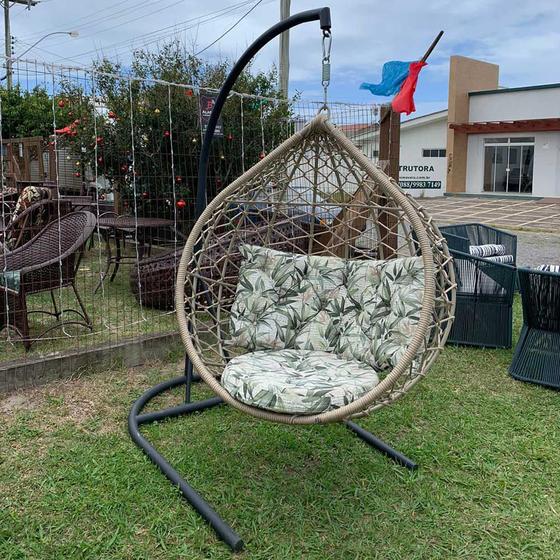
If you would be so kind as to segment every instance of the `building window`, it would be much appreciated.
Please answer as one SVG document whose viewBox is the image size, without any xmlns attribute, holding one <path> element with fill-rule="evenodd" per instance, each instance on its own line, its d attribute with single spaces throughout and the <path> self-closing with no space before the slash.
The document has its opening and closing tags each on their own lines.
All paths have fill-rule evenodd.
<svg viewBox="0 0 560 560">
<path fill-rule="evenodd" d="M 432 148 L 428 149 L 422 149 L 422 157 L 446 157 L 446 149 L 435 149 Z"/>
<path fill-rule="evenodd" d="M 378 149 L 374 149 L 372 152 L 372 157 L 378 157 L 379 155 L 379 151 Z"/>
<path fill-rule="evenodd" d="M 487 192 L 520 193 L 532 193 L 534 150 L 534 137 L 522 137 L 510 138 L 504 137 L 502 138 L 484 138 L 484 180 L 483 189 Z"/>
</svg>

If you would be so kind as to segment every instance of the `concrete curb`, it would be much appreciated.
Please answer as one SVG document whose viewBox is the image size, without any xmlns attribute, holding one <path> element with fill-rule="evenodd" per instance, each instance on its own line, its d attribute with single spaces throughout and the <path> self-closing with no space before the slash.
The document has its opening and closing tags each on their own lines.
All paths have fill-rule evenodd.
<svg viewBox="0 0 560 560">
<path fill-rule="evenodd" d="M 152 335 L 100 346 L 94 348 L 69 351 L 51 356 L 29 360 L 25 358 L 0 364 L 0 393 L 5 393 L 22 388 L 41 385 L 53 380 L 63 378 L 70 378 L 78 374 L 107 370 L 116 366 L 133 367 L 141 365 L 151 360 L 165 359 L 174 351 L 180 350 L 182 344 L 178 332 L 161 335 Z"/>
</svg>

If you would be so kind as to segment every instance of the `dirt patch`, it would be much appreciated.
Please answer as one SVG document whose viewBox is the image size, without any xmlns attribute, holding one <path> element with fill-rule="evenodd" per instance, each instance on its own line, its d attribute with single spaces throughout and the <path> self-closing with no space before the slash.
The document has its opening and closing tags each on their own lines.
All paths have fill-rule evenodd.
<svg viewBox="0 0 560 560">
<path fill-rule="evenodd" d="M 31 424 L 41 428 L 42 432 L 50 432 L 70 423 L 87 431 L 93 425 L 98 433 L 108 433 L 121 430 L 126 420 L 123 414 L 123 404 L 132 404 L 134 396 L 138 396 L 151 385 L 150 378 L 155 372 L 164 377 L 175 377 L 182 368 L 181 364 L 152 364 L 138 368 L 123 369 L 70 379 L 57 380 L 40 387 L 23 389 L 0 399 L 0 411 L 8 425 L 23 413 L 33 412 Z"/>
</svg>

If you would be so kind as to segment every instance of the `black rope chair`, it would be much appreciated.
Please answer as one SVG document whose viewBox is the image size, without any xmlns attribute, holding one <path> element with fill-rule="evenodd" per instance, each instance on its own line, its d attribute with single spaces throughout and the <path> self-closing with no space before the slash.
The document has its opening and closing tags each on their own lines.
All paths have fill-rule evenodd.
<svg viewBox="0 0 560 560">
<path fill-rule="evenodd" d="M 560 388 L 560 273 L 548 272 L 529 269 L 518 269 L 518 275 L 522 300 L 524 321 L 520 337 L 515 350 L 513 360 L 509 370 L 513 378 L 555 388 Z"/>
<path fill-rule="evenodd" d="M 465 224 L 456 224 L 440 227 L 440 231 L 447 240 L 450 250 L 454 250 L 469 254 L 471 246 L 496 245 L 503 245 L 505 248 L 505 254 L 514 256 L 512 263 L 515 267 L 517 254 L 517 236 L 499 229 L 480 223 L 467 223 Z"/>
<path fill-rule="evenodd" d="M 452 249 L 450 252 L 454 259 L 455 275 L 457 286 L 455 319 L 447 341 L 456 344 L 488 347 L 509 348 L 512 344 L 512 310 L 516 279 L 516 268 L 510 265 L 494 262 Z"/>
<path fill-rule="evenodd" d="M 512 344 L 512 312 L 513 298 L 516 287 L 517 236 L 504 231 L 478 222 L 443 226 L 439 229 L 447 241 L 455 262 L 455 270 L 458 284 L 456 313 L 454 323 L 448 339 L 448 343 L 473 346 L 510 348 Z M 483 257 L 480 248 L 487 248 L 491 251 Z M 491 249 L 501 249 L 497 256 L 492 255 Z"/>
</svg>

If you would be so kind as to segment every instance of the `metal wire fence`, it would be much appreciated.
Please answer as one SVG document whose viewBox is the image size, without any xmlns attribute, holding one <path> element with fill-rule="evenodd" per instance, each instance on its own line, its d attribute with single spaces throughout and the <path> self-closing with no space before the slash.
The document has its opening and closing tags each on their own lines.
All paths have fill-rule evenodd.
<svg viewBox="0 0 560 560">
<path fill-rule="evenodd" d="M 90 68 L 77 68 L 20 60 L 13 64 L 13 89 L 0 89 L 0 123 L 2 180 L 0 226 L 0 361 L 31 358 L 175 331 L 174 302 L 175 275 L 183 244 L 193 222 L 198 159 L 205 123 L 217 92 L 192 85 L 101 72 Z M 212 145 L 206 193 L 211 198 L 314 116 L 322 105 L 322 101 L 286 100 L 233 92 L 227 101 Z M 379 106 L 330 102 L 331 120 L 375 159 Z"/>
</svg>

